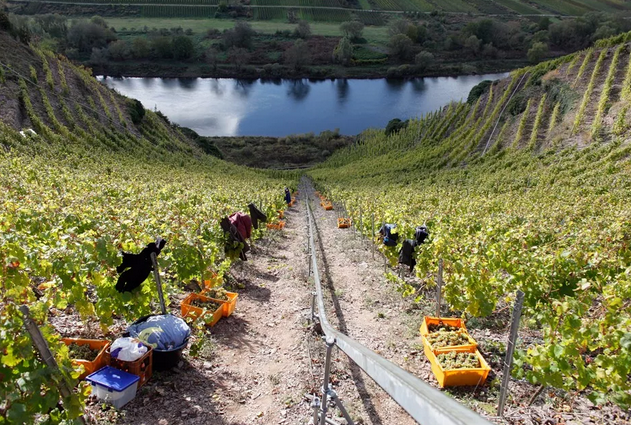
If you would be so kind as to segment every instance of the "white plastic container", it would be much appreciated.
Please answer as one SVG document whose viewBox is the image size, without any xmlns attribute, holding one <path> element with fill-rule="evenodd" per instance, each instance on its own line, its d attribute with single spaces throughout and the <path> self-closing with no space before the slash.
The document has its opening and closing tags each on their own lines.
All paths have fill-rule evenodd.
<svg viewBox="0 0 631 425">
<path fill-rule="evenodd" d="M 103 368 L 87 376 L 86 379 L 92 386 L 92 394 L 101 400 L 111 403 L 115 407 L 119 409 L 135 398 L 139 379 L 139 376 L 131 374 L 127 372 L 119 370 L 109 366 Z"/>
</svg>

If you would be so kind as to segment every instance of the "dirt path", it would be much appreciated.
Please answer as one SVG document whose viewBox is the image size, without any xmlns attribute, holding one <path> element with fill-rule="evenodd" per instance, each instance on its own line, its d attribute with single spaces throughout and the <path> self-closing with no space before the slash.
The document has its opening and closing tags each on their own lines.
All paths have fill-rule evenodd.
<svg viewBox="0 0 631 425">
<path fill-rule="evenodd" d="M 311 332 L 305 325 L 307 316 L 310 312 L 310 291 L 307 287 L 306 273 L 304 204 L 300 202 L 287 213 L 287 225 L 282 232 L 276 232 L 269 238 L 256 243 L 246 262 L 237 262 L 231 273 L 241 285 L 237 307 L 233 316 L 221 319 L 210 331 L 210 335 L 200 335 L 207 340 L 198 358 L 190 357 L 190 349 L 185 350 L 185 359 L 175 369 L 165 372 L 155 372 L 154 376 L 131 403 L 118 415 L 112 411 L 98 413 L 98 405 L 92 401 L 89 411 L 103 420 L 128 424 L 206 424 L 229 425 L 272 424 L 298 424 L 307 422 L 311 410 L 304 394 L 314 391 L 314 382 L 311 376 L 308 344 Z M 179 307 L 180 299 L 175 299 L 170 308 L 175 315 Z"/>
</svg>

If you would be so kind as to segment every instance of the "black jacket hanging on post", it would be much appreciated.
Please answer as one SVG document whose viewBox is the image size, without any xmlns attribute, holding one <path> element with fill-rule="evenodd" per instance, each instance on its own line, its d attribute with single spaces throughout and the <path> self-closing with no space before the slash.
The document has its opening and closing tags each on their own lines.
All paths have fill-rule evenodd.
<svg viewBox="0 0 631 425">
<path fill-rule="evenodd" d="M 259 221 L 263 222 L 267 222 L 267 216 L 263 213 L 252 203 L 251 202 L 248 206 L 252 223 L 254 229 L 258 229 L 258 223 Z"/>
<path fill-rule="evenodd" d="M 117 273 L 122 273 L 119 277 L 115 287 L 118 292 L 130 292 L 141 285 L 147 279 L 153 268 L 151 257 L 152 252 L 158 255 L 166 244 L 166 240 L 160 239 L 158 244 L 151 242 L 138 254 L 122 252 L 123 258 L 122 262 L 117 268 Z"/>
</svg>

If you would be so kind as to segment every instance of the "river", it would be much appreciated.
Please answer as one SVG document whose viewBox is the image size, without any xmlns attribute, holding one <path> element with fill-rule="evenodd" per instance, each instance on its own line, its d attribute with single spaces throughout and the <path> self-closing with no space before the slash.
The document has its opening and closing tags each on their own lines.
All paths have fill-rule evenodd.
<svg viewBox="0 0 631 425">
<path fill-rule="evenodd" d="M 140 100 L 146 108 L 160 110 L 173 122 L 193 129 L 203 136 L 278 136 L 338 129 L 342 134 L 353 135 L 371 127 L 383 128 L 393 118 L 408 119 L 436 110 L 450 102 L 466 99 L 471 88 L 483 80 L 495 80 L 509 75 L 504 73 L 484 75 L 397 80 L 375 79 L 371 80 L 345 79 L 317 81 L 307 80 L 248 80 L 203 78 L 187 79 L 143 78 L 97 78 L 126 96 Z"/>
</svg>

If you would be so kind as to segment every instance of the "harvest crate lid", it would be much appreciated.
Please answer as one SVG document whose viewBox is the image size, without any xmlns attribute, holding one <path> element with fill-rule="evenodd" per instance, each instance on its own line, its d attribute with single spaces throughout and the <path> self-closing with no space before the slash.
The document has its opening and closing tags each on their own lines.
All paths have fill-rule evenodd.
<svg viewBox="0 0 631 425">
<path fill-rule="evenodd" d="M 124 390 L 139 380 L 139 376 L 114 368 L 110 366 L 106 366 L 95 372 L 89 375 L 86 379 L 89 382 L 93 384 L 98 384 L 112 390 L 120 392 Z"/>
</svg>

